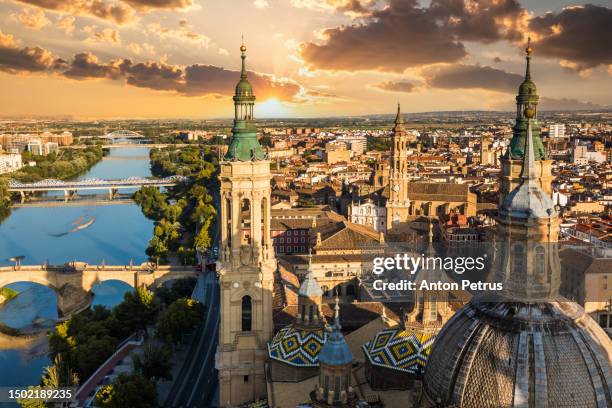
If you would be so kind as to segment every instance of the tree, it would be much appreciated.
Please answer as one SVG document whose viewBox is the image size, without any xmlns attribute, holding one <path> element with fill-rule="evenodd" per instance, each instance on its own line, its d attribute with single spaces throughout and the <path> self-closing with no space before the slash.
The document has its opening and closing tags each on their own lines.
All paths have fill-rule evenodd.
<svg viewBox="0 0 612 408">
<path fill-rule="evenodd" d="M 172 352 L 167 346 L 157 346 L 150 342 L 145 343 L 142 356 L 136 354 L 132 356 L 134 370 L 141 373 L 145 377 L 150 380 L 157 380 L 161 379 L 166 380 L 171 380 L 172 378 L 171 372 L 172 364 L 171 362 Z"/>
<path fill-rule="evenodd" d="M 139 373 L 134 373 L 130 374 L 120 374 L 113 383 L 105 386 L 100 389 L 96 395 L 96 404 L 101 407 L 106 408 L 152 408 L 158 406 L 157 399 L 157 391 L 155 385 L 149 380 Z"/>
<path fill-rule="evenodd" d="M 166 310 L 162 312 L 158 320 L 157 331 L 159 338 L 169 343 L 178 343 L 183 334 L 191 330 L 202 322 L 203 310 L 203 306 L 197 301 L 193 299 L 181 298 L 172 303 Z"/>
</svg>

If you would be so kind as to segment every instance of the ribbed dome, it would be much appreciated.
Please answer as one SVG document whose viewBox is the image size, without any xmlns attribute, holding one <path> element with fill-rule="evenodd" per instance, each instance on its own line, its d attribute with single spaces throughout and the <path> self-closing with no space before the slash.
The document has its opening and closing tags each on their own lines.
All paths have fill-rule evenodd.
<svg viewBox="0 0 612 408">
<path fill-rule="evenodd" d="M 424 377 L 424 392 L 430 403 L 445 406 L 458 406 L 467 408 L 535 406 L 552 407 L 609 407 L 612 403 L 610 362 L 612 358 L 612 343 L 605 333 L 589 315 L 577 304 L 562 299 L 558 301 L 533 304 L 511 303 L 480 303 L 474 300 L 461 309 L 445 326 L 437 337 L 428 360 Z"/>
<path fill-rule="evenodd" d="M 510 216 L 518 218 L 528 218 L 532 217 L 541 218 L 546 218 L 556 213 L 552 200 L 541 188 L 525 183 L 509 193 L 505 198 L 502 206 L 502 210 L 508 213 Z"/>
<path fill-rule="evenodd" d="M 353 355 L 339 328 L 334 327 L 332 333 L 330 333 L 319 355 L 319 362 L 326 365 L 337 366 L 349 364 L 353 362 Z"/>
<path fill-rule="evenodd" d="M 245 96 L 249 97 L 253 96 L 253 90 L 252 86 L 248 80 L 246 79 L 241 79 L 237 84 L 235 90 L 235 95 L 238 96 Z"/>
<path fill-rule="evenodd" d="M 526 80 L 522 82 L 519 88 L 519 95 L 535 95 L 537 94 L 537 90 L 536 85 L 532 80 L 528 79 L 526 79 Z"/>
</svg>

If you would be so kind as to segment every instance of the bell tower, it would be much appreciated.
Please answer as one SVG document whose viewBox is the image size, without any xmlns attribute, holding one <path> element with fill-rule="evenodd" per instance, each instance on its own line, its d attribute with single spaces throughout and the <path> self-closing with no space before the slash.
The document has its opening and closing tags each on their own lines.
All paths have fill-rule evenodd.
<svg viewBox="0 0 612 408">
<path fill-rule="evenodd" d="M 409 215 L 409 211 L 410 201 L 408 197 L 408 151 L 409 137 L 405 131 L 403 118 L 398 103 L 397 113 L 392 132 L 392 144 L 390 157 L 389 180 L 389 199 L 387 202 L 387 231 L 394 232 L 398 232 L 401 224 L 405 224 Z"/>
<path fill-rule="evenodd" d="M 527 107 L 531 108 L 534 113 L 531 124 L 533 139 L 533 151 L 535 162 L 536 177 L 543 191 L 552 197 L 552 188 L 551 183 L 553 179 L 551 172 L 552 161 L 548 159 L 541 139 L 539 123 L 537 119 L 537 107 L 539 99 L 536 86 L 531 75 L 531 56 L 533 49 L 529 38 L 526 50 L 526 68 L 524 81 L 520 85 L 516 100 L 516 118 L 511 141 L 506 153 L 501 162 L 499 204 L 501 205 L 505 196 L 520 184 L 521 179 L 522 163 L 525 154 L 528 120 L 524 113 Z"/>
<path fill-rule="evenodd" d="M 270 339 L 273 331 L 272 310 L 273 274 L 276 266 L 270 240 L 271 188 L 270 162 L 259 144 L 253 114 L 255 98 L 252 87 L 248 80 L 245 66 L 246 48 L 243 44 L 240 48 L 242 63 L 241 75 L 234 94 L 235 117 L 232 130 L 232 140 L 227 153 L 220 164 L 221 239 L 218 265 L 221 304 L 218 348 L 216 355 L 216 367 L 219 373 L 220 396 L 219 401 L 221 406 L 233 406 L 266 397 L 266 387 L 264 365 L 267 354 L 266 344 Z"/>
</svg>

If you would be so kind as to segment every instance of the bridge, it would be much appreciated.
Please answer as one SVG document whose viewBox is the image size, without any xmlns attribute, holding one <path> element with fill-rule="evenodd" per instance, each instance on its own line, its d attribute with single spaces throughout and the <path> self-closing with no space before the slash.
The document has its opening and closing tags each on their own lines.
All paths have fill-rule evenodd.
<svg viewBox="0 0 612 408">
<path fill-rule="evenodd" d="M 185 181 L 187 178 L 183 176 L 172 176 L 164 178 L 153 178 L 131 177 L 126 179 L 108 180 L 94 178 L 71 181 L 64 181 L 52 179 L 48 179 L 36 182 L 26 183 L 13 180 L 9 180 L 8 190 L 11 192 L 19 192 L 24 202 L 28 194 L 36 192 L 63 191 L 66 199 L 73 197 L 78 191 L 85 190 L 108 190 L 110 199 L 116 194 L 119 189 L 140 188 L 145 186 L 166 187 L 174 186 L 179 183 Z"/>
<path fill-rule="evenodd" d="M 148 263 L 137 266 L 128 265 L 124 266 L 96 265 L 90 265 L 78 262 L 72 262 L 67 264 L 58 266 L 46 265 L 0 267 L 0 288 L 19 282 L 34 282 L 48 287 L 56 291 L 59 319 L 65 318 L 89 307 L 92 299 L 91 291 L 94 286 L 102 282 L 112 280 L 121 281 L 135 288 L 142 286 L 151 287 L 158 287 L 169 281 L 199 276 L 199 272 L 194 267 L 164 266 L 158 266 Z"/>
<path fill-rule="evenodd" d="M 104 139 L 142 139 L 146 137 L 143 135 L 134 131 L 128 130 L 118 130 L 111 132 L 99 137 L 99 138 Z"/>
</svg>

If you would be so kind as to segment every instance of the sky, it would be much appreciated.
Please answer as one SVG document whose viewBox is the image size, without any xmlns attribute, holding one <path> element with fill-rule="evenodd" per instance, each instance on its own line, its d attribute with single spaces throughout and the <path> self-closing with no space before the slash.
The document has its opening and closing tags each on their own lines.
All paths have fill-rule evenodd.
<svg viewBox="0 0 612 408">
<path fill-rule="evenodd" d="M 247 48 L 247 66 L 257 99 L 256 117 L 314 117 L 393 113 L 399 101 L 404 112 L 463 110 L 513 110 L 514 97 L 525 72 L 525 49 L 528 36 L 533 40 L 532 73 L 544 110 L 611 108 L 612 102 L 612 1 L 518 0 L 0 0 L 0 117 L 68 115 L 80 119 L 113 118 L 209 118 L 230 117 L 233 113 L 231 96 L 239 75 L 241 37 Z"/>
</svg>

